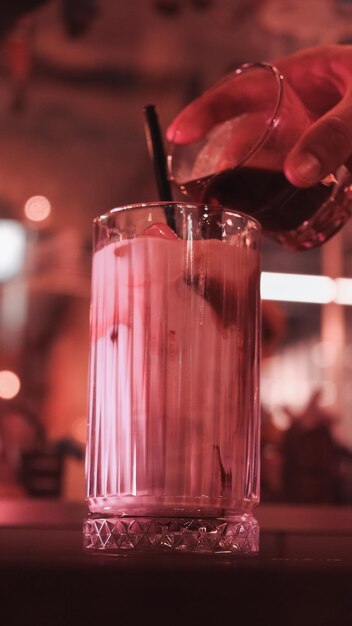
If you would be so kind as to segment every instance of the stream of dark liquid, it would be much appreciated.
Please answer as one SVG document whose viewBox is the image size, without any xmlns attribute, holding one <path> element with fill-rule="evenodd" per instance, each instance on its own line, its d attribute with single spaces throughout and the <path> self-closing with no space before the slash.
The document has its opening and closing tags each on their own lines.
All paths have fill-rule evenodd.
<svg viewBox="0 0 352 626">
<path fill-rule="evenodd" d="M 310 188 L 302 189 L 292 186 L 281 171 L 246 167 L 236 169 L 226 170 L 216 175 L 202 178 L 185 183 L 182 188 L 193 201 L 226 207 L 254 216 L 261 224 L 264 231 L 281 232 L 295 230 L 305 221 L 310 219 L 331 194 L 331 185 L 320 183 Z"/>
</svg>

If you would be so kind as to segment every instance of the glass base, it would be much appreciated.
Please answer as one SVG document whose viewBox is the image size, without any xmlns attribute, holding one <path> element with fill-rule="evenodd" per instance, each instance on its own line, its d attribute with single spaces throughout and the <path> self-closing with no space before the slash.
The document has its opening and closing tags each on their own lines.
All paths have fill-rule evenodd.
<svg viewBox="0 0 352 626">
<path fill-rule="evenodd" d="M 226 554 L 242 556 L 256 554 L 259 549 L 259 525 L 255 518 L 250 514 L 219 518 L 123 517 L 104 517 L 93 513 L 84 521 L 84 549 L 90 553 L 100 554 L 123 555 L 141 552 L 158 553 Z"/>
</svg>

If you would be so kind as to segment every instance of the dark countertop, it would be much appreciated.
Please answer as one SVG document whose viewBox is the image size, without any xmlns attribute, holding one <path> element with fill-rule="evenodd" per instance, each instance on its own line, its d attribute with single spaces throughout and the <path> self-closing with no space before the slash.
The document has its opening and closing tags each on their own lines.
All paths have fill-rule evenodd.
<svg viewBox="0 0 352 626">
<path fill-rule="evenodd" d="M 261 547 L 259 556 L 242 558 L 224 556 L 184 555 L 138 555 L 123 557 L 103 557 L 84 554 L 82 550 L 82 520 L 86 510 L 81 503 L 64 503 L 57 501 L 0 501 L 0 605 L 2 626 L 41 626 L 101 624 L 166 624 L 237 624 L 275 626 L 351 626 L 352 619 L 352 508 L 328 507 L 259 506 L 257 516 L 261 525 Z"/>
</svg>

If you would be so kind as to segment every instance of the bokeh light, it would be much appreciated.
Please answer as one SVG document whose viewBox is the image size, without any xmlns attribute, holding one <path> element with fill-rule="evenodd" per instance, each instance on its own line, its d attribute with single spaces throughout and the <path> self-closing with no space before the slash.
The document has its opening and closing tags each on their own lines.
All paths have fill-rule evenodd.
<svg viewBox="0 0 352 626">
<path fill-rule="evenodd" d="M 26 240 L 26 233 L 24 228 L 18 221 L 7 219 L 0 219 L 0 282 L 4 282 L 14 277 L 22 269 L 25 254 Z"/>
<path fill-rule="evenodd" d="M 9 370 L 2 370 L 0 373 L 0 398 L 5 399 L 11 399 L 15 397 L 18 393 L 21 387 L 20 380 L 16 373 Z"/>
<path fill-rule="evenodd" d="M 44 220 L 50 215 L 51 209 L 51 205 L 49 200 L 44 196 L 40 195 L 36 195 L 31 197 L 26 201 L 24 209 L 25 216 L 32 221 L 39 222 Z"/>
</svg>

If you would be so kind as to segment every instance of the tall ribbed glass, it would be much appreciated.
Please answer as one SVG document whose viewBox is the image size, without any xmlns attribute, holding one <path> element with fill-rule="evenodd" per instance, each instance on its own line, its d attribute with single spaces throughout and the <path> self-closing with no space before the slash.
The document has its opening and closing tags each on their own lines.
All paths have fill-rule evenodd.
<svg viewBox="0 0 352 626">
<path fill-rule="evenodd" d="M 91 315 L 89 417 L 86 463 L 88 515 L 84 528 L 85 546 L 87 551 L 119 554 L 146 550 L 155 551 L 246 554 L 258 551 L 258 526 L 252 512 L 259 499 L 259 476 L 260 228 L 255 220 L 232 210 L 177 202 L 136 205 L 117 208 L 95 220 Z"/>
</svg>

